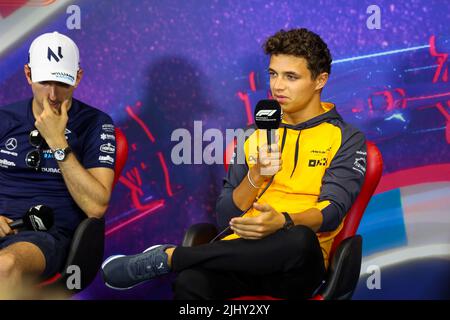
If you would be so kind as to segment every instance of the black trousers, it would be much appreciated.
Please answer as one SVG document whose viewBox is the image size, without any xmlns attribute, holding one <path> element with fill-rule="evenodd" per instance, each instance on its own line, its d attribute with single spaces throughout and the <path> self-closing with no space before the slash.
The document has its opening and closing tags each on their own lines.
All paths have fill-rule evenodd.
<svg viewBox="0 0 450 320">
<path fill-rule="evenodd" d="M 310 228 L 303 226 L 296 226 L 288 230 L 280 230 L 260 240 L 253 240 L 239 239 L 224 241 L 218 241 L 193 247 L 176 247 L 172 257 L 172 270 L 179 273 L 173 285 L 175 299 L 189 300 L 194 299 L 224 299 L 247 295 L 270 295 L 276 297 L 288 299 L 304 299 L 310 297 L 315 289 L 319 286 L 325 275 L 325 269 L 321 249 L 316 235 Z"/>
</svg>

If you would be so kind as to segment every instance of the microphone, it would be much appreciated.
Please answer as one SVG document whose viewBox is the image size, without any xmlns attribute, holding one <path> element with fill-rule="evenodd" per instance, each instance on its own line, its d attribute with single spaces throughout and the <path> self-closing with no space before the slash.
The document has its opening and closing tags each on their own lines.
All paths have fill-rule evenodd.
<svg viewBox="0 0 450 320">
<path fill-rule="evenodd" d="M 258 129 L 265 129 L 267 133 L 267 137 L 268 151 L 271 152 L 271 148 L 270 147 L 275 130 L 279 128 L 281 121 L 282 114 L 281 107 L 278 101 L 274 100 L 260 100 L 257 104 L 255 108 L 254 116 L 256 125 Z"/>
<path fill-rule="evenodd" d="M 28 210 L 25 214 L 22 219 L 19 219 L 12 222 L 9 225 L 11 229 L 16 229 L 38 231 L 47 231 L 53 226 L 54 218 L 53 210 L 49 207 L 44 205 L 35 205 Z"/>
</svg>

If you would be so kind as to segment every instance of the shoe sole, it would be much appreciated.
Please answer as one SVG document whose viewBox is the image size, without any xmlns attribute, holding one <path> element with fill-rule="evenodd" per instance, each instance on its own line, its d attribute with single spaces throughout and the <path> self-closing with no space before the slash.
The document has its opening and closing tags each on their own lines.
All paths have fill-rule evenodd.
<svg viewBox="0 0 450 320">
<path fill-rule="evenodd" d="M 105 260 L 102 264 L 101 267 L 103 272 L 104 267 L 107 264 L 112 261 L 121 257 L 125 257 L 125 255 L 113 255 Z M 115 287 L 109 284 L 105 281 L 104 280 L 105 285 L 110 288 L 116 290 L 128 290 L 142 283 L 142 282 L 136 284 L 132 286 L 123 288 L 119 287 Z M 157 247 L 162 246 L 160 245 L 156 245 L 152 246 L 143 251 L 143 253 L 147 252 Z"/>
<path fill-rule="evenodd" d="M 144 250 L 143 253 L 145 253 L 155 248 L 162 246 L 163 245 L 156 245 L 152 246 Z"/>
<path fill-rule="evenodd" d="M 103 274 L 104 272 L 104 267 L 110 262 L 121 257 L 125 257 L 125 255 L 115 255 L 108 258 L 102 263 L 101 267 Z M 116 290 L 126 290 L 130 289 L 135 286 L 122 288 L 113 286 L 108 283 L 109 282 L 104 281 L 105 285 L 110 288 Z"/>
</svg>

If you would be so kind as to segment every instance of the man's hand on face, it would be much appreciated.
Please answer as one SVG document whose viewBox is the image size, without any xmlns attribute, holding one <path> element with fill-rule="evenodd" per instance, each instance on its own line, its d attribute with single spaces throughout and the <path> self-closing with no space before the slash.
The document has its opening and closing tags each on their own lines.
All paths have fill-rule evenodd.
<svg viewBox="0 0 450 320">
<path fill-rule="evenodd" d="M 245 239 L 260 239 L 265 237 L 271 234 L 280 229 L 284 226 L 285 219 L 284 215 L 278 212 L 274 209 L 268 204 L 260 204 L 255 202 L 253 205 L 254 209 L 261 212 L 260 216 L 253 217 L 236 217 L 231 219 L 230 224 L 231 228 L 236 234 Z"/>
<path fill-rule="evenodd" d="M 65 130 L 68 120 L 68 114 L 67 112 L 69 104 L 69 99 L 63 101 L 60 108 L 58 109 L 51 106 L 47 95 L 43 102 L 44 108 L 42 113 L 37 117 L 35 122 L 35 126 L 38 130 L 49 146 L 49 147 L 53 149 L 66 147 L 67 143 L 65 137 Z"/>
</svg>

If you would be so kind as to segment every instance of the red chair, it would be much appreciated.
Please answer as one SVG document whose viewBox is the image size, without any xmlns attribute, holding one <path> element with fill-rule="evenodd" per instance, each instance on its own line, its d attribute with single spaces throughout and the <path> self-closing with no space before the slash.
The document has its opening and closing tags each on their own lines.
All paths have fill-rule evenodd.
<svg viewBox="0 0 450 320">
<path fill-rule="evenodd" d="M 365 180 L 359 195 L 346 215 L 343 228 L 335 238 L 330 253 L 330 265 L 327 272 L 326 277 L 311 299 L 316 300 L 329 300 L 333 299 L 340 300 L 351 299 L 359 278 L 362 258 L 362 237 L 356 234 L 361 218 L 379 182 L 382 172 L 383 162 L 381 154 L 375 144 L 367 141 L 367 164 Z M 185 234 L 183 241 L 183 246 L 191 246 L 209 242 L 212 239 L 217 235 L 217 230 L 214 225 L 207 223 L 200 223 L 190 227 Z M 237 300 L 272 300 L 276 298 L 268 296 L 244 296 L 235 298 Z"/>
<path fill-rule="evenodd" d="M 103 260 L 104 248 L 104 244 L 105 222 L 104 218 L 86 218 L 80 223 L 75 232 L 72 241 L 71 246 L 65 266 L 61 272 L 42 282 L 38 286 L 44 289 L 61 289 L 70 294 L 74 294 L 86 288 L 95 278 Z M 128 144 L 124 133 L 117 127 L 115 131 L 116 141 L 116 145 L 115 176 L 113 186 L 115 186 L 125 165 L 128 154 Z M 80 268 L 81 286 L 72 290 L 67 287 L 66 282 L 73 272 L 68 266 L 77 266 Z"/>
</svg>

